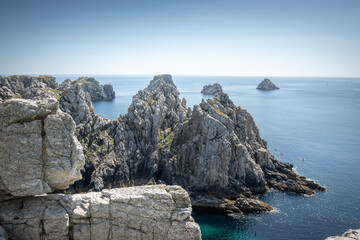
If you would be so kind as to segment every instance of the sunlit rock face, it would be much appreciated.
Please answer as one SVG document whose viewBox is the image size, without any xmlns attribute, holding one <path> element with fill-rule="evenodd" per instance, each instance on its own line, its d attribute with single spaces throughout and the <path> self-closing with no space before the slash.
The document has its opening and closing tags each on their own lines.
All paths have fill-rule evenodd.
<svg viewBox="0 0 360 240">
<path fill-rule="evenodd" d="M 32 100 L 18 99 L 9 99 L 0 104 L 0 150 L 0 189 L 2 197 L 10 197 L 31 196 L 51 192 L 57 189 L 65 189 L 77 180 L 81 179 L 81 175 L 80 171 L 83 167 L 85 159 L 83 153 L 83 149 L 75 136 L 75 123 L 70 115 L 63 112 L 58 109 L 58 103 L 56 99 L 49 99 L 36 101 Z"/>
<path fill-rule="evenodd" d="M 24 198 L 0 203 L 0 221 L 7 234 L 16 239 L 111 239 L 161 239 L 180 240 L 184 239 L 195 240 L 201 240 L 200 228 L 191 217 L 191 208 L 189 196 L 185 190 L 178 186 L 155 185 L 151 186 L 135 187 L 106 190 L 82 194 L 57 194 L 44 196 Z"/>
</svg>

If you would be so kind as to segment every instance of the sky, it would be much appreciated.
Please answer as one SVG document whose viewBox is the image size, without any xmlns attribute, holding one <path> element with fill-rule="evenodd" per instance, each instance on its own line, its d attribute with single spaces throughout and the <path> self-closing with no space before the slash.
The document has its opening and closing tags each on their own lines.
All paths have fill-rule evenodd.
<svg viewBox="0 0 360 240">
<path fill-rule="evenodd" d="M 208 0 L 204 1 L 188 0 L 107 0 L 103 1 L 81 0 L 0 0 L 0 74 L 156 74 L 167 73 L 177 75 L 269 76 L 360 77 L 360 0 Z"/>
</svg>

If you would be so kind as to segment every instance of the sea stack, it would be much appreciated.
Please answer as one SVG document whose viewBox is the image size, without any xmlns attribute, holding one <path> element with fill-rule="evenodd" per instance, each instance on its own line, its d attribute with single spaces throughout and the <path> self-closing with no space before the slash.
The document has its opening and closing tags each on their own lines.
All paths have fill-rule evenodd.
<svg viewBox="0 0 360 240">
<path fill-rule="evenodd" d="M 273 83 L 272 83 L 270 79 L 266 78 L 258 85 L 257 89 L 262 90 L 277 90 L 280 88 L 278 87 Z"/>
<path fill-rule="evenodd" d="M 205 95 L 215 95 L 216 93 L 223 92 L 222 86 L 218 83 L 214 83 L 213 85 L 205 85 L 202 90 L 201 93 Z"/>
</svg>

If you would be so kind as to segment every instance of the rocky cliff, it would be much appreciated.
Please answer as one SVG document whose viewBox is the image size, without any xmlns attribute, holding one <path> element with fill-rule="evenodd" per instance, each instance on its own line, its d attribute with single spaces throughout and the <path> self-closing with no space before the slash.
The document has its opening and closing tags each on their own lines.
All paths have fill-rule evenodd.
<svg viewBox="0 0 360 240">
<path fill-rule="evenodd" d="M 325 239 L 327 240 L 360 240 L 360 229 L 352 230 L 354 229 L 349 229 L 349 230 L 345 232 L 342 236 L 332 236 Z"/>
<path fill-rule="evenodd" d="M 84 91 L 85 92 L 89 93 L 90 96 L 92 101 L 95 101 L 110 100 L 115 98 L 115 92 L 113 91 L 113 87 L 111 83 L 108 83 L 104 85 L 100 85 L 98 81 L 93 78 L 89 77 L 79 77 L 77 80 L 71 81 L 67 79 L 60 85 L 60 89 L 63 90 L 70 89 L 71 85 L 78 84 L 81 86 Z"/>
<path fill-rule="evenodd" d="M 86 150 L 87 163 L 83 175 L 83 180 L 74 185 L 75 190 L 84 189 L 101 189 L 145 184 L 149 182 L 162 182 L 168 184 L 176 184 L 183 187 L 190 193 L 195 208 L 225 212 L 246 212 L 268 210 L 272 209 L 270 206 L 257 200 L 254 195 L 258 193 L 262 193 L 272 188 L 282 191 L 306 194 L 313 194 L 315 189 L 324 190 L 321 186 L 298 175 L 292 170 L 293 166 L 279 161 L 272 156 L 267 149 L 266 142 L 260 137 L 258 129 L 249 113 L 240 107 L 235 106 L 226 94 L 220 93 L 213 98 L 203 102 L 192 110 L 187 108 L 185 99 L 180 99 L 178 91 L 169 75 L 162 75 L 154 77 L 147 88 L 138 92 L 134 97 L 127 114 L 122 116 L 115 120 L 104 120 L 99 116 L 92 116 L 90 121 L 85 121 L 79 125 L 78 137 Z"/>
<path fill-rule="evenodd" d="M 262 90 L 278 90 L 279 88 L 273 83 L 272 83 L 270 79 L 267 78 L 265 79 L 258 85 L 257 89 Z"/>
<path fill-rule="evenodd" d="M 0 104 L 0 200 L 4 198 L 24 196 L 31 196 L 45 193 L 49 193 L 57 189 L 65 189 L 77 180 L 81 179 L 80 169 L 83 168 L 84 160 L 83 150 L 75 135 L 75 124 L 71 116 L 63 112 L 58 109 L 58 103 L 56 99 L 41 100 L 37 101 L 21 99 L 11 99 Z"/>
<path fill-rule="evenodd" d="M 106 190 L 83 194 L 45 194 L 58 190 L 65 189 L 76 180 L 81 179 L 80 170 L 84 164 L 83 148 L 75 137 L 75 123 L 70 115 L 61 111 L 56 99 L 40 100 L 10 99 L 0 103 L 0 237 L 12 239 L 189 239 L 201 239 L 200 229 L 191 216 L 191 206 L 188 193 L 179 186 L 170 186 L 160 185 Z M 91 103 L 87 98 L 81 87 L 75 85 L 67 92 L 62 93 L 61 103 L 75 118 L 79 116 L 78 107 L 88 114 L 88 118 L 78 118 L 79 123 L 77 129 L 79 136 L 86 136 L 87 144 L 91 139 L 98 140 L 104 133 L 100 132 L 100 136 L 86 132 L 89 126 L 91 132 L 98 132 L 97 125 L 109 129 L 108 121 L 101 119 L 92 112 L 85 111 L 82 107 Z M 71 96 L 76 96 L 74 102 Z"/>
<path fill-rule="evenodd" d="M 222 87 L 219 83 L 215 83 L 212 85 L 205 85 L 202 90 L 201 93 L 205 95 L 215 95 L 217 93 L 222 93 L 223 91 Z"/>
<path fill-rule="evenodd" d="M 37 99 L 55 98 L 59 99 L 60 97 L 58 89 L 57 91 L 58 85 L 56 81 L 54 77 L 50 76 L 43 76 L 35 77 L 24 75 L 13 75 L 15 76 L 3 77 L 0 76 L 0 101 L 7 99 L 14 98 Z"/>
</svg>

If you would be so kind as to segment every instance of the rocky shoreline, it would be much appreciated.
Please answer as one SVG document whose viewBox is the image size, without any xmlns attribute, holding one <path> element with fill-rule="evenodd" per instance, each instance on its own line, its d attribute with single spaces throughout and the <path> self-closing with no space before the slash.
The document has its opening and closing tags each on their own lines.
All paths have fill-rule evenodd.
<svg viewBox="0 0 360 240">
<path fill-rule="evenodd" d="M 36 131 L 31 128 L 29 137 L 35 135 L 41 144 L 35 155 L 40 153 L 40 162 L 34 164 L 41 166 L 39 179 L 46 193 L 53 192 L 71 194 L 93 191 L 103 192 L 107 189 L 153 184 L 179 185 L 187 191 L 194 210 L 227 213 L 239 212 L 246 213 L 272 210 L 271 206 L 258 200 L 255 196 L 272 188 L 280 191 L 311 195 L 316 190 L 326 190 L 322 186 L 295 173 L 291 164 L 280 162 L 267 150 L 267 143 L 259 136 L 259 130 L 248 112 L 233 103 L 225 93 L 219 92 L 212 99 L 204 100 L 192 109 L 187 107 L 186 100 L 179 97 L 179 92 L 170 75 L 157 75 L 145 89 L 141 90 L 135 95 L 127 113 L 114 120 L 105 119 L 94 113 L 89 92 L 85 92 L 82 85 L 77 81 L 72 82 L 66 81 L 59 86 L 45 82 L 34 77 L 24 77 L 14 76 L 1 79 L 0 98 L 1 96 L 0 110 L 5 122 L 28 126 L 28 124 L 38 120 L 39 126 Z M 50 165 L 62 173 L 54 175 L 60 178 L 69 174 L 62 170 L 69 160 L 77 157 L 81 161 L 77 163 L 71 160 L 70 169 L 78 169 L 81 164 L 84 168 L 76 178 L 71 178 L 70 187 L 51 187 L 43 176 L 49 175 L 47 179 L 52 179 L 52 174 L 44 171 L 44 166 Z M 12 120 L 7 118 L 12 106 L 20 103 L 30 107 L 13 109 L 15 115 L 16 111 L 27 112 L 26 109 L 34 108 L 24 120 Z M 17 195 L 7 190 L 11 184 L 3 187 L 8 178 L 4 176 L 6 170 L 0 168 L 0 191 L 4 193 L 3 201 L 9 201 Z M 46 130 L 42 125 L 50 116 L 55 122 L 62 118 L 64 128 L 58 127 L 54 130 Z M 68 136 L 72 136 L 76 149 L 82 149 L 82 154 L 68 154 L 73 145 L 61 146 Z M 27 130 L 14 134 L 4 125 L 1 130 L 3 138 L 27 134 Z M 16 147 L 16 139 L 5 140 L 2 149 Z M 53 142 L 49 148 L 43 143 L 52 134 L 60 137 L 53 137 L 48 141 Z M 1 166 L 4 168 L 11 157 L 3 157 Z M 17 97 L 46 100 L 38 102 L 31 100 L 12 99 Z M 41 193 L 28 191 L 30 196 Z M 54 92 L 56 99 L 48 99 Z M 47 164 L 47 156 L 53 156 Z M 42 116 L 36 111 L 45 112 Z M 21 127 L 17 127 L 18 131 L 23 131 Z M 19 150 L 13 149 L 14 154 Z M 6 232 L 10 227 L 5 227 Z M 58 168 L 56 164 L 63 166 Z"/>
</svg>

